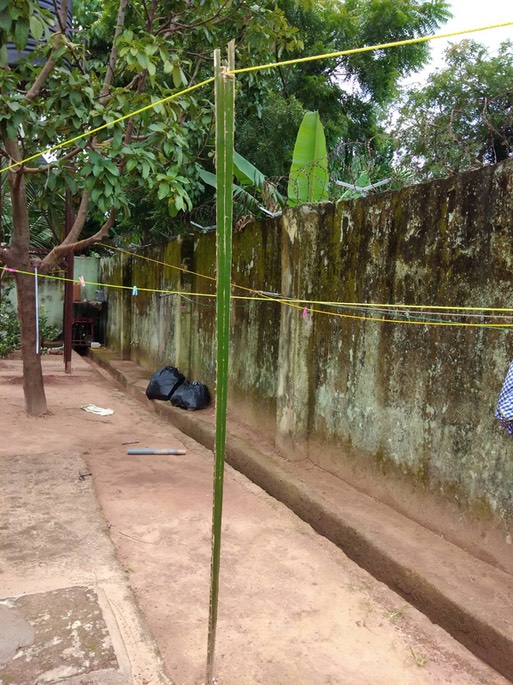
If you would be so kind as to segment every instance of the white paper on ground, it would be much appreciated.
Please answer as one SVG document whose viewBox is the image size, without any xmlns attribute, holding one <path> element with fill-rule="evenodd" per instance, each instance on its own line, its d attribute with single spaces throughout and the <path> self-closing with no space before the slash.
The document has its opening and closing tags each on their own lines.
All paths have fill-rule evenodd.
<svg viewBox="0 0 513 685">
<path fill-rule="evenodd" d="M 82 405 L 81 408 L 88 412 L 103 416 L 111 415 L 114 413 L 114 409 L 106 408 L 99 407 L 93 404 L 89 404 L 87 405 Z"/>
</svg>

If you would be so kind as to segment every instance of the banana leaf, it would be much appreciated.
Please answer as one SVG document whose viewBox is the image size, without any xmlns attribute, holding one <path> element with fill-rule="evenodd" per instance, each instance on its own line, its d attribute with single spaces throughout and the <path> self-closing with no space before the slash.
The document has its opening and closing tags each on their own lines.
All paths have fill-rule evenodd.
<svg viewBox="0 0 513 685">
<path fill-rule="evenodd" d="M 240 186 L 233 184 L 233 192 L 234 198 L 236 198 L 247 208 L 255 213 L 259 211 L 259 205 L 256 199 L 249 193 Z M 216 175 L 198 166 L 198 174 L 203 182 L 217 190 Z"/>
<path fill-rule="evenodd" d="M 264 206 L 268 201 L 271 205 L 282 207 L 286 204 L 285 198 L 279 193 L 274 184 L 268 181 L 263 173 L 245 158 L 234 150 L 234 173 L 237 179 L 242 186 L 246 185 L 252 187 L 260 193 Z"/>
<path fill-rule="evenodd" d="M 259 190 L 263 189 L 266 180 L 264 174 L 261 172 L 252 164 L 241 155 L 234 150 L 234 172 L 237 179 L 241 185 L 250 185 Z"/>
<path fill-rule="evenodd" d="M 266 198 L 273 204 L 282 207 L 285 205 L 285 199 L 276 189 L 272 184 L 267 181 L 263 173 L 262 173 L 240 154 L 234 151 L 234 173 L 237 180 L 241 185 L 234 184 L 233 188 L 234 196 L 247 209 L 256 214 L 262 209 L 261 205 L 266 203 Z M 200 167 L 198 167 L 198 173 L 203 182 L 212 187 L 216 188 L 216 175 Z M 243 186 L 253 189 L 259 193 L 263 199 L 260 200 L 247 191 Z"/>
<path fill-rule="evenodd" d="M 288 191 L 288 201 L 290 206 L 296 206 L 302 203 L 314 203 L 328 200 L 328 186 L 329 180 L 327 150 L 324 129 L 320 120 L 318 112 L 307 112 L 304 117 L 299 130 L 294 148 L 292 164 L 289 176 Z"/>
</svg>

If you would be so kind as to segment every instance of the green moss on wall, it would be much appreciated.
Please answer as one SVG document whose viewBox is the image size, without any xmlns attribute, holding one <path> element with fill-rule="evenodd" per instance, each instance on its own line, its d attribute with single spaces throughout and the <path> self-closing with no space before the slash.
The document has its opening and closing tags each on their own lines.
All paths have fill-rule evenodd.
<svg viewBox="0 0 513 685">
<path fill-rule="evenodd" d="M 234 300 L 231 324 L 231 388 L 244 415 L 257 416 L 259 404 L 268 416 L 276 411 L 276 441 L 284 440 L 293 451 L 308 440 L 327 445 L 351 445 L 354 454 L 365 454 L 387 479 L 403 473 L 415 487 L 456 498 L 466 506 L 505 517 L 513 516 L 511 441 L 497 426 L 492 413 L 511 355 L 510 335 L 493 329 L 428 325 L 432 319 L 473 323 L 482 319 L 457 317 L 454 308 L 465 306 L 511 307 L 511 270 L 513 258 L 513 161 L 428 184 L 370 196 L 361 200 L 288 209 L 280 220 L 251 224 L 234 234 L 232 282 L 244 288 L 276 293 L 299 300 L 299 309 L 274 302 Z M 136 316 L 130 324 L 121 304 L 111 310 L 132 328 L 132 340 L 142 347 L 135 354 L 148 365 L 157 366 L 173 349 L 196 380 L 214 381 L 215 299 L 193 297 L 165 307 L 159 298 L 149 295 L 130 303 Z M 177 273 L 126 260 L 118 260 L 110 267 L 112 278 L 150 288 L 171 284 L 189 292 L 215 293 L 215 234 L 180 239 L 147 254 L 188 269 Z M 353 317 L 382 317 L 381 310 L 348 308 L 349 303 L 388 304 L 399 323 L 382 323 Z M 347 306 L 334 309 L 318 304 L 303 317 L 304 300 L 339 302 Z M 400 323 L 405 310 L 393 311 L 396 304 L 408 305 L 410 319 L 427 319 L 427 324 Z M 424 305 L 443 305 L 450 309 L 437 314 L 420 308 Z M 234 286 L 233 295 L 251 294 Z"/>
</svg>

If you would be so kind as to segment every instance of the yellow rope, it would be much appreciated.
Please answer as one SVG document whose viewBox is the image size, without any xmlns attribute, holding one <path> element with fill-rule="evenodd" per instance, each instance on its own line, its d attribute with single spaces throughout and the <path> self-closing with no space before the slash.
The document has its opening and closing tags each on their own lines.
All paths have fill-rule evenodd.
<svg viewBox="0 0 513 685">
<path fill-rule="evenodd" d="M 168 96 L 125 115 L 119 117 L 112 121 L 92 129 L 90 129 L 70 139 L 64 141 L 35 154 L 23 159 L 8 166 L 0 169 L 0 173 L 2 173 L 40 157 L 49 154 L 80 140 L 132 117 L 175 99 L 183 95 L 191 92 L 205 85 L 214 81 L 213 77 L 172 95 Z"/>
<path fill-rule="evenodd" d="M 238 74 L 319 60 L 377 50 L 425 42 L 438 39 L 445 39 L 456 36 L 509 26 L 513 26 L 513 21 L 476 28 L 457 31 L 449 33 L 426 36 L 359 48 L 355 48 L 336 52 L 260 65 L 230 71 L 229 74 Z M 214 81 L 214 76 L 195 85 L 122 116 L 95 128 L 86 131 L 70 139 L 61 142 L 42 151 L 0 169 L 0 173 L 2 173 L 62 148 L 132 117 L 191 92 Z"/>
<path fill-rule="evenodd" d="M 445 322 L 416 320 L 410 319 L 389 319 L 381 317 L 362 316 L 356 315 L 346 314 L 335 312 L 329 312 L 312 308 L 307 308 L 308 313 L 313 313 L 326 315 L 332 317 L 344 318 L 385 323 L 393 323 L 417 325 L 436 326 L 467 327 L 490 328 L 508 328 L 513 327 L 513 324 L 479 323 Z M 301 310 L 305 310 L 303 306 L 291 303 L 289 300 L 277 300 L 280 302 Z M 234 296 L 234 299 L 248 299 L 238 297 Z M 369 307 L 372 305 L 366 305 Z"/>
<path fill-rule="evenodd" d="M 103 243 L 99 242 L 95 244 L 110 250 L 115 250 L 122 253 L 127 254 L 131 256 L 136 256 L 141 259 L 180 271 L 201 277 L 215 282 L 217 278 L 203 274 L 189 270 L 183 267 L 179 267 L 165 262 L 132 252 L 132 251 L 110 245 Z"/>
<path fill-rule="evenodd" d="M 240 296 L 236 299 L 245 300 L 269 300 L 284 303 L 297 303 L 302 309 L 304 305 L 318 305 L 334 307 L 347 307 L 379 309 L 391 308 L 409 310 L 421 309 L 426 310 L 476 312 L 513 313 L 513 308 L 461 306 L 425 305 L 409 304 L 374 303 L 354 302 L 342 302 L 311 300 L 298 298 L 284 298 L 283 296 L 263 295 L 261 290 L 247 287 L 232 283 L 232 287 L 253 293 L 257 293 L 258 297 Z M 216 278 L 162 261 L 154 259 L 138 253 L 102 243 L 97 243 L 102 247 L 113 250 L 173 269 L 198 276 L 216 282 Z"/>
<path fill-rule="evenodd" d="M 485 328 L 497 328 L 501 329 L 513 327 L 513 323 L 473 323 L 428 321 L 408 319 L 396 319 L 348 314 L 337 312 L 330 312 L 310 307 L 306 307 L 307 312 L 342 318 L 367 321 L 416 325 Z M 304 312 L 305 306 L 308 301 L 262 295 L 250 297 L 233 295 L 232 299 L 237 300 L 270 302 L 270 301 L 286 305 Z M 141 292 L 192 297 L 213 298 L 216 294 L 172 290 L 137 287 L 137 292 Z M 86 280 L 83 284 L 132 291 L 134 286 L 126 286 L 117 284 L 101 283 Z M 69 278 L 37 273 L 38 277 L 59 281 L 76 283 L 78 280 Z M 34 276 L 33 272 L 5 267 L 0 268 L 10 272 L 15 272 L 25 275 Z M 369 309 L 377 306 L 370 303 L 361 304 L 353 303 L 347 303 L 353 306 L 364 306 Z M 501 311 L 513 312 L 511 309 L 498 309 L 486 308 L 487 311 Z M 405 307 L 405 305 L 387 305 L 391 308 Z M 326 303 L 332 305 L 341 306 L 341 303 Z M 442 309 L 451 309 L 446 306 Z M 322 302 L 318 304 L 327 304 Z"/>
<path fill-rule="evenodd" d="M 375 45 L 312 56 L 255 66 L 232 70 L 226 73 L 233 75 L 252 72 L 259 70 L 268 69 L 314 61 L 367 52 L 382 49 L 420 43 L 438 39 L 446 39 L 451 37 L 493 29 L 506 27 L 513 25 L 513 21 L 471 29 L 462 30 L 449 33 L 432 35 Z"/>
</svg>

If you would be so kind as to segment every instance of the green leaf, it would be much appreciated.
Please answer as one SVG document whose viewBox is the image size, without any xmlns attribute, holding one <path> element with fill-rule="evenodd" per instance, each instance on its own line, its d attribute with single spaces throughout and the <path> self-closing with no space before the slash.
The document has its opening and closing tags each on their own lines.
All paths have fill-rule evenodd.
<svg viewBox="0 0 513 685">
<path fill-rule="evenodd" d="M 240 201 L 249 209 L 255 213 L 259 211 L 259 202 L 249 193 L 240 186 L 233 184 L 233 192 L 234 198 L 236 198 Z M 198 168 L 198 174 L 203 182 L 217 189 L 216 175 L 202 168 Z"/>
<path fill-rule="evenodd" d="M 364 188 L 371 184 L 371 180 L 368 173 L 364 170 L 360 175 L 356 181 L 355 185 L 359 187 Z M 362 193 L 355 188 L 353 189 L 347 189 L 341 196 L 342 199 L 357 199 L 362 197 Z"/>
<path fill-rule="evenodd" d="M 216 175 L 202 168 L 198 168 L 198 173 L 202 181 L 208 185 L 212 187 L 217 188 Z"/>
<path fill-rule="evenodd" d="M 26 20 L 22 19 L 18 19 L 15 24 L 14 40 L 17 50 L 22 51 L 26 46 L 28 41 L 29 35 L 29 24 Z"/>
<path fill-rule="evenodd" d="M 52 52 L 52 59 L 57 60 L 66 53 L 67 49 L 67 47 L 65 46 L 61 46 Z"/>
<path fill-rule="evenodd" d="M 72 91 L 70 94 L 70 100 L 72 104 L 74 107 L 78 107 L 81 105 L 82 101 L 81 94 L 77 91 Z"/>
<path fill-rule="evenodd" d="M 109 161 L 105 164 L 105 170 L 110 174 L 116 177 L 118 177 L 120 174 L 118 167 L 113 163 Z"/>
<path fill-rule="evenodd" d="M 142 176 L 145 180 L 149 177 L 151 169 L 150 165 L 146 161 L 142 161 Z"/>
<path fill-rule="evenodd" d="M 112 141 L 112 146 L 113 148 L 117 148 L 121 146 L 123 142 L 123 132 L 122 130 L 119 126 L 114 129 Z"/>
<path fill-rule="evenodd" d="M 101 189 L 97 187 L 96 187 L 92 190 L 91 194 L 91 198 L 92 202 L 96 204 L 98 201 L 102 193 Z"/>
<path fill-rule="evenodd" d="M 159 185 L 158 194 L 158 200 L 162 200 L 169 195 L 170 187 L 168 183 L 162 183 Z"/>
<path fill-rule="evenodd" d="M 67 174 L 64 177 L 65 182 L 67 186 L 70 190 L 72 194 L 76 194 L 78 191 L 78 186 L 73 177 Z"/>
<path fill-rule="evenodd" d="M 132 170 L 136 168 L 137 164 L 137 160 L 133 158 L 129 158 L 127 162 L 126 167 L 127 172 L 131 172 Z"/>
<path fill-rule="evenodd" d="M 265 175 L 260 171 L 240 154 L 234 151 L 234 172 L 237 179 L 242 185 L 251 185 L 260 190 L 263 188 L 265 181 Z"/>
<path fill-rule="evenodd" d="M 178 210 L 174 201 L 172 198 L 169 198 L 168 203 L 168 211 L 169 215 L 171 218 L 175 218 L 178 214 Z"/>
<path fill-rule="evenodd" d="M 173 82 L 175 87 L 178 88 L 183 84 L 185 83 L 185 77 L 181 69 L 178 65 L 173 66 L 172 74 Z"/>
<path fill-rule="evenodd" d="M 328 184 L 329 180 L 327 151 L 324 130 L 318 112 L 307 112 L 304 116 L 295 144 L 288 186 L 288 197 L 290 206 L 296 206 L 302 203 L 311 202 L 321 202 L 328 199 Z"/>
<path fill-rule="evenodd" d="M 149 63 L 148 55 L 143 51 L 137 53 L 137 60 L 140 65 L 143 69 L 149 69 L 150 61 Z"/>
<path fill-rule="evenodd" d="M 44 31 L 44 26 L 40 19 L 35 15 L 31 15 L 29 19 L 30 32 L 33 38 L 38 41 L 42 38 Z"/>
<path fill-rule="evenodd" d="M 10 122 L 6 122 L 6 130 L 7 138 L 10 140 L 15 140 L 17 137 L 18 130 L 16 126 L 12 125 L 12 123 Z"/>
<path fill-rule="evenodd" d="M 57 174 L 53 171 L 47 175 L 47 181 L 46 185 L 49 190 L 53 190 L 56 186 Z"/>
<path fill-rule="evenodd" d="M 238 185 L 234 184 L 233 189 L 233 194 L 234 198 L 237 198 L 239 202 L 241 202 L 244 207 L 256 214 L 260 211 L 259 201 L 244 189 Z"/>
<path fill-rule="evenodd" d="M 0 29 L 6 32 L 9 32 L 11 27 L 12 21 L 10 16 L 7 11 L 3 11 L 1 12 L 0 13 Z"/>
</svg>

